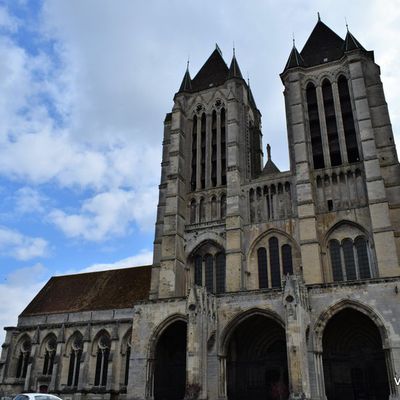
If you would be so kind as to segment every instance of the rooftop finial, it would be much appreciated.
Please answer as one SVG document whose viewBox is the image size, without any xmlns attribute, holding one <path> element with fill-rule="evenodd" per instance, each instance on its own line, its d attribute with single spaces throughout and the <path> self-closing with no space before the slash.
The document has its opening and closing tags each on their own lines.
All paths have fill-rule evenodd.
<svg viewBox="0 0 400 400">
<path fill-rule="evenodd" d="M 292 32 L 292 36 L 293 48 L 295 47 L 295 36 L 294 32 Z"/>
<path fill-rule="evenodd" d="M 235 43 L 233 40 L 233 57 L 235 57 Z"/>
<path fill-rule="evenodd" d="M 271 160 L 271 147 L 268 143 L 267 145 L 267 154 L 268 160 Z"/>
<path fill-rule="evenodd" d="M 318 21 L 321 21 L 321 19 L 319 11 L 317 13 L 318 17 Z"/>
<path fill-rule="evenodd" d="M 187 71 L 189 71 L 190 57 L 188 54 L 187 65 Z"/>
<path fill-rule="evenodd" d="M 347 23 L 347 19 L 345 16 L 345 21 L 347 32 L 349 32 L 348 21 Z"/>
<path fill-rule="evenodd" d="M 249 76 L 249 72 L 247 72 L 247 79 L 248 87 L 250 87 L 250 81 Z"/>
</svg>

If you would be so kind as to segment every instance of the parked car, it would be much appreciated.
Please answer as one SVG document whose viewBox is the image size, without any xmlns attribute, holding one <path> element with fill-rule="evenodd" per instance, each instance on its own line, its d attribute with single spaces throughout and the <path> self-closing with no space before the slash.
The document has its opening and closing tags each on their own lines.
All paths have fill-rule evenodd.
<svg viewBox="0 0 400 400">
<path fill-rule="evenodd" d="M 54 395 L 45 393 L 24 393 L 16 396 L 15 396 L 13 400 L 62 400 L 62 399 Z"/>
</svg>

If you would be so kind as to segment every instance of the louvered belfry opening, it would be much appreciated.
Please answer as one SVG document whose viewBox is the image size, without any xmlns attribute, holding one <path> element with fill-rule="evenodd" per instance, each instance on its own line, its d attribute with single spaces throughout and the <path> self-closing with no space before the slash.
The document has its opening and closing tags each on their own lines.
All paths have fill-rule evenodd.
<svg viewBox="0 0 400 400">
<path fill-rule="evenodd" d="M 227 362 L 227 387 L 229 400 L 268 400 L 279 399 L 284 400 L 288 399 L 288 373 L 285 332 L 282 326 L 272 319 L 262 315 L 254 315 L 249 317 L 236 328 L 229 342 Z"/>
<path fill-rule="evenodd" d="M 333 316 L 326 326 L 323 337 L 323 363 L 326 393 L 328 400 L 364 400 L 389 399 L 388 377 L 381 337 L 378 329 L 374 322 L 367 316 L 353 309 L 346 309 Z"/>
<path fill-rule="evenodd" d="M 167 327 L 160 337 L 156 346 L 154 380 L 154 400 L 180 400 L 184 398 L 186 385 L 186 343 L 187 327 L 186 322 L 178 320 Z"/>
</svg>

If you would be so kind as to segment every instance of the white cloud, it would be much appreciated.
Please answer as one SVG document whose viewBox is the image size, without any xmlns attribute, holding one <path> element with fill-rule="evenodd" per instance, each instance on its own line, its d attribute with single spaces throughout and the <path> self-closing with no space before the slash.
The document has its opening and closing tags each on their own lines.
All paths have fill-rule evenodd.
<svg viewBox="0 0 400 400">
<path fill-rule="evenodd" d="M 113 263 L 104 263 L 94 264 L 79 271 L 77 273 L 93 272 L 114 269 L 127 268 L 139 266 L 143 266 L 152 264 L 153 252 L 147 249 L 143 249 L 136 255 L 119 260 Z"/>
<path fill-rule="evenodd" d="M 15 207 L 17 212 L 21 214 L 36 213 L 43 213 L 45 210 L 45 206 L 48 200 L 48 199 L 37 190 L 30 187 L 25 186 L 17 190 L 15 194 Z"/>
<path fill-rule="evenodd" d="M 15 230 L 0 226 L 0 254 L 4 256 L 9 256 L 19 260 L 27 260 L 38 257 L 43 257 L 47 255 L 49 250 L 48 242 L 44 238 L 26 236 Z"/>
<path fill-rule="evenodd" d="M 56 209 L 49 213 L 49 220 L 65 233 L 68 237 L 81 238 L 91 241 L 101 241 L 113 236 L 120 236 L 127 233 L 129 227 L 132 222 L 137 223 L 143 230 L 153 229 L 156 206 L 156 193 L 155 189 L 138 193 L 134 191 L 116 189 L 116 190 L 100 193 L 91 198 L 84 201 L 79 213 L 69 214 L 62 210 Z"/>
<path fill-rule="evenodd" d="M 18 316 L 34 297 L 44 285 L 47 278 L 47 271 L 42 264 L 36 264 L 30 267 L 21 268 L 8 275 L 0 285 L 0 326 L 3 327 L 16 325 Z M 0 343 L 3 343 L 5 334 L 4 331 L 0 331 Z"/>
</svg>

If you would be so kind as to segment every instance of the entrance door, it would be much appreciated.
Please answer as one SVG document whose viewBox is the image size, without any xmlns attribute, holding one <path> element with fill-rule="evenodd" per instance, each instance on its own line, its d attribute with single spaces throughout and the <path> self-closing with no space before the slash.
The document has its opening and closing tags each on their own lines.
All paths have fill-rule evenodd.
<svg viewBox="0 0 400 400">
<path fill-rule="evenodd" d="M 346 309 L 333 316 L 325 328 L 323 339 L 323 361 L 326 393 L 328 400 L 387 400 L 389 395 L 388 377 L 380 333 L 375 324 L 365 315 L 353 309 Z"/>
<path fill-rule="evenodd" d="M 187 327 L 185 322 L 181 321 L 177 321 L 166 328 L 159 339 L 156 348 L 156 355 L 154 377 L 154 400 L 183 400 L 185 395 L 186 381 L 186 331 Z"/>
<path fill-rule="evenodd" d="M 229 400 L 286 400 L 288 396 L 288 376 L 285 331 L 277 322 L 265 316 L 255 315 L 248 318 L 237 327 L 231 338 L 229 343 L 227 363 L 227 387 Z"/>
</svg>

